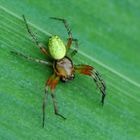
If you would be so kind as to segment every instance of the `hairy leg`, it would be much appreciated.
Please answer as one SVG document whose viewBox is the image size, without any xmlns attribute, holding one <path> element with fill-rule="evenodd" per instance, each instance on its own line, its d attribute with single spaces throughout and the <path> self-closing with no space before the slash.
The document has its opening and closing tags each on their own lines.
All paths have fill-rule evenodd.
<svg viewBox="0 0 140 140">
<path fill-rule="evenodd" d="M 69 25 L 65 19 L 56 17 L 50 17 L 51 19 L 58 20 L 62 22 L 63 22 L 64 25 L 68 33 L 69 38 L 72 38 L 72 33 L 70 28 Z"/>
<path fill-rule="evenodd" d="M 104 81 L 101 77 L 101 76 L 92 66 L 86 65 L 82 64 L 84 65 L 76 65 L 75 68 L 75 72 L 77 72 L 81 74 L 87 75 L 91 77 L 92 77 L 96 84 L 96 85 L 99 89 L 102 94 L 102 99 L 101 100 L 102 106 L 104 104 L 104 100 L 106 95 L 106 86 Z"/>
<path fill-rule="evenodd" d="M 45 95 L 44 95 L 42 108 L 43 114 L 42 126 L 44 129 L 45 119 L 45 111 L 48 97 L 48 86 L 46 86 L 45 89 Z"/>
<path fill-rule="evenodd" d="M 45 98 L 47 97 L 49 88 L 50 88 L 51 92 L 51 96 L 53 101 L 54 109 L 55 114 L 63 118 L 64 119 L 66 118 L 64 117 L 59 113 L 58 114 L 58 110 L 56 100 L 54 94 L 54 90 L 59 81 L 60 78 L 54 74 L 48 79 L 48 80 L 46 84 L 45 91 L 45 96 L 43 102 L 43 108 L 42 106 L 43 112 L 43 118 L 42 127 L 44 127 L 45 118 L 45 114 L 46 102 L 47 99 Z"/>
<path fill-rule="evenodd" d="M 45 50 L 45 45 L 42 43 L 40 43 L 34 34 L 30 29 L 27 23 L 25 16 L 23 14 L 23 19 L 24 21 L 28 32 L 32 38 L 33 41 L 36 45 L 41 51 L 42 52 L 47 55 L 49 55 L 46 49 Z"/>
<path fill-rule="evenodd" d="M 54 92 L 52 92 L 51 95 L 53 101 L 54 111 L 55 115 L 57 115 L 64 119 L 67 119 L 65 117 L 58 112 L 58 108 L 55 96 Z"/>
<path fill-rule="evenodd" d="M 78 47 L 78 40 L 77 39 L 73 39 L 71 30 L 69 26 L 69 25 L 65 19 L 61 18 L 54 17 L 50 17 L 51 19 L 58 20 L 62 22 L 63 22 L 64 25 L 67 31 L 69 37 L 68 40 L 67 45 L 66 46 L 68 50 L 71 46 L 73 40 L 75 42 L 75 46 L 76 46 L 74 51 L 73 52 L 72 56 L 73 54 L 74 56 L 77 51 Z"/>
<path fill-rule="evenodd" d="M 29 56 L 27 56 L 19 52 L 12 51 L 10 52 L 16 55 L 20 56 L 28 60 L 35 61 L 35 62 L 47 65 L 52 65 L 52 63 L 47 61 L 34 58 L 33 58 Z"/>
<path fill-rule="evenodd" d="M 79 46 L 78 45 L 78 39 L 72 39 L 73 42 L 75 42 L 75 47 L 73 51 L 72 51 L 70 55 L 72 56 L 70 57 L 72 57 L 77 54 Z"/>
</svg>

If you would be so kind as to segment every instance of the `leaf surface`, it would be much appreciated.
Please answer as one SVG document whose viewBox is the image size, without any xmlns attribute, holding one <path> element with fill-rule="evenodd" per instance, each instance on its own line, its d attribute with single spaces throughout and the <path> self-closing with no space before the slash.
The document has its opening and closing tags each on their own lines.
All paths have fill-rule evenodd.
<svg viewBox="0 0 140 140">
<path fill-rule="evenodd" d="M 87 139 L 91 140 L 95 139 L 100 140 L 129 140 L 138 140 L 140 137 L 140 112 L 139 108 L 140 102 L 140 54 L 140 41 L 139 37 L 140 21 L 139 14 L 140 2 L 136 2 L 131 0 L 116 1 L 112 0 L 104 1 L 93 0 L 86 1 L 62 0 L 58 1 L 52 0 L 47 1 L 43 0 L 38 1 L 30 0 L 16 0 L 12 1 L 8 0 L 1 0 L 0 3 L 0 85 L 0 137 L 5 140 L 25 140 L 29 139 L 52 140 L 83 140 Z M 79 53 L 75 56 L 73 60 L 75 64 L 85 63 L 93 66 L 99 71 L 106 82 L 107 88 L 107 95 L 104 107 L 100 105 L 101 96 L 94 83 L 89 77 L 79 75 L 72 81 L 65 84 L 59 83 L 55 91 L 60 112 L 68 119 L 65 121 L 54 115 L 51 97 L 49 99 L 46 111 L 47 113 L 44 130 L 41 128 L 42 116 L 42 101 L 44 94 L 44 90 L 45 82 L 52 73 L 52 69 L 40 64 L 35 63 L 16 56 L 11 55 L 10 51 L 15 50 L 36 58 L 46 59 L 35 46 L 26 30 L 22 17 L 24 13 L 32 30 L 36 33 L 39 40 L 47 44 L 48 39 L 51 34 L 58 34 L 66 43 L 67 38 L 67 34 L 62 24 L 56 21 L 48 19 L 53 16 L 59 17 L 63 17 L 68 20 L 73 32 L 73 36 L 79 40 Z"/>
</svg>

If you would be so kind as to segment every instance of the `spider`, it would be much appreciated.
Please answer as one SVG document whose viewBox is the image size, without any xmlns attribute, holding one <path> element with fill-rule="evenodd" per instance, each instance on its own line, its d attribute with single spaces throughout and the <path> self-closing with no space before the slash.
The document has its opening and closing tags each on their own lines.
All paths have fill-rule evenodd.
<svg viewBox="0 0 140 140">
<path fill-rule="evenodd" d="M 60 21 L 63 23 L 67 31 L 68 35 L 68 40 L 66 45 L 64 45 L 64 43 L 59 36 L 55 35 L 50 36 L 48 44 L 48 48 L 46 48 L 44 44 L 39 42 L 35 35 L 34 34 L 30 29 L 27 23 L 25 16 L 23 14 L 23 19 L 24 21 L 28 32 L 36 46 L 40 49 L 42 53 L 46 55 L 48 57 L 52 58 L 52 61 L 43 60 L 30 57 L 18 52 L 12 51 L 11 52 L 15 54 L 25 58 L 28 60 L 34 61 L 40 63 L 47 65 L 53 68 L 53 73 L 48 79 L 45 86 L 45 95 L 44 95 L 42 108 L 43 114 L 42 123 L 42 127 L 44 127 L 45 121 L 45 111 L 47 100 L 48 95 L 49 91 L 50 90 L 54 108 L 54 113 L 64 119 L 66 119 L 65 117 L 58 112 L 58 109 L 56 100 L 54 92 L 54 90 L 59 81 L 66 82 L 74 79 L 76 73 L 77 73 L 89 76 L 95 81 L 97 88 L 99 88 L 100 91 L 102 95 L 101 101 L 102 105 L 104 104 L 104 100 L 106 93 L 106 86 L 104 81 L 101 77 L 101 76 L 94 67 L 85 64 L 75 65 L 73 64 L 72 57 L 77 54 L 78 48 L 78 40 L 74 38 L 73 38 L 71 30 L 66 20 L 62 18 L 52 17 L 50 18 L 52 19 Z M 71 52 L 69 56 L 68 57 L 68 52 L 72 44 L 73 41 L 75 43 L 75 47 Z"/>
</svg>

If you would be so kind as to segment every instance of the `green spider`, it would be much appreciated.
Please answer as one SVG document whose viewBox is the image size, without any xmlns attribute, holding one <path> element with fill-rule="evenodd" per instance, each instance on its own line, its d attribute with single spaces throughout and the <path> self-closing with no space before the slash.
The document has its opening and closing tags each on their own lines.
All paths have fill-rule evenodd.
<svg viewBox="0 0 140 140">
<path fill-rule="evenodd" d="M 100 74 L 91 66 L 83 64 L 78 65 L 74 65 L 71 59 L 77 53 L 78 47 L 78 40 L 73 38 L 72 35 L 72 33 L 66 20 L 61 18 L 53 17 L 51 17 L 51 19 L 58 20 L 64 23 L 65 28 L 67 29 L 68 35 L 69 36 L 68 41 L 66 45 L 64 43 L 60 38 L 59 36 L 55 35 L 51 36 L 49 39 L 48 47 L 47 50 L 44 44 L 39 42 L 33 33 L 30 29 L 28 25 L 24 15 L 23 16 L 24 22 L 25 22 L 28 33 L 30 34 L 33 40 L 33 41 L 36 45 L 41 51 L 43 53 L 47 56 L 52 58 L 52 62 L 46 61 L 47 60 L 42 60 L 30 57 L 18 52 L 12 51 L 11 52 L 15 54 L 23 57 L 29 60 L 30 60 L 47 65 L 53 68 L 54 73 L 49 78 L 46 83 L 45 90 L 45 95 L 43 100 L 43 104 L 42 108 L 43 112 L 43 116 L 42 127 L 44 127 L 45 117 L 45 111 L 48 94 L 48 90 L 50 89 L 54 107 L 54 113 L 64 119 L 67 119 L 62 115 L 58 112 L 58 110 L 57 103 L 55 97 L 54 90 L 59 81 L 66 82 L 70 80 L 73 80 L 75 76 L 75 73 L 78 73 L 90 76 L 91 77 L 92 77 L 96 84 L 102 94 L 102 98 L 101 101 L 102 105 L 104 104 L 104 100 L 106 93 L 106 86 L 104 80 L 102 79 Z M 68 52 L 72 44 L 72 42 L 75 42 L 75 48 L 70 54 L 68 58 L 67 53 Z"/>
</svg>

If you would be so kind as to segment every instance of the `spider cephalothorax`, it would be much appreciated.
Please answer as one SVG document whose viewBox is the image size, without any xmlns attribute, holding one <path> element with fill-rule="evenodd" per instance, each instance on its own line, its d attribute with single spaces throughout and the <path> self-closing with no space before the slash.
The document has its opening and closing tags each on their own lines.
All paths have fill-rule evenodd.
<svg viewBox="0 0 140 140">
<path fill-rule="evenodd" d="M 71 59 L 65 56 L 65 57 L 59 60 L 55 60 L 54 63 L 54 70 L 57 76 L 60 76 L 60 79 L 64 82 L 68 81 L 69 80 L 73 80 L 74 78 L 74 67 L 72 62 Z"/>
<path fill-rule="evenodd" d="M 47 48 L 41 43 L 39 43 L 39 42 L 28 26 L 28 25 L 24 16 L 23 16 L 27 29 L 33 40 L 36 45 L 41 51 L 43 53 L 47 56 L 52 58 L 52 62 L 49 62 L 45 60 L 35 59 L 31 57 L 25 56 L 24 54 L 12 51 L 12 53 L 19 55 L 29 60 L 32 60 L 40 63 L 45 64 L 52 67 L 54 72 L 53 73 L 49 78 L 46 83 L 45 90 L 45 95 L 43 101 L 43 108 L 42 106 L 43 112 L 43 121 L 42 125 L 44 128 L 45 114 L 45 109 L 47 100 L 48 92 L 49 88 L 51 92 L 52 101 L 53 99 L 54 110 L 55 114 L 65 119 L 65 117 L 58 112 L 57 104 L 55 99 L 54 90 L 59 81 L 60 80 L 64 82 L 66 82 L 69 80 L 73 80 L 76 73 L 83 74 L 92 77 L 96 84 L 97 88 L 99 88 L 100 92 L 102 93 L 102 97 L 101 102 L 103 105 L 106 92 L 106 87 L 105 83 L 101 77 L 101 76 L 96 70 L 96 69 L 91 66 L 83 64 L 78 65 L 74 65 L 72 61 L 72 57 L 77 53 L 78 45 L 78 40 L 73 38 L 72 35 L 72 33 L 65 19 L 53 17 L 50 19 L 53 19 L 58 20 L 63 22 L 67 30 L 69 36 L 67 44 L 65 45 L 61 39 L 57 36 L 55 35 L 50 37 L 48 45 L 48 48 Z M 75 44 L 75 48 L 67 57 L 67 53 L 72 44 L 73 41 Z"/>
</svg>

